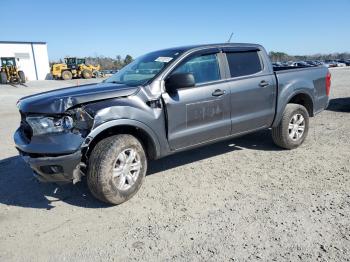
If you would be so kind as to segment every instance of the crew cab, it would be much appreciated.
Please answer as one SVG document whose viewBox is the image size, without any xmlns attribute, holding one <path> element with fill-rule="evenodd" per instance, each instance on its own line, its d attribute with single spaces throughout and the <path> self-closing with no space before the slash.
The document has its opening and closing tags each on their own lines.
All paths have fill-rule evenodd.
<svg viewBox="0 0 350 262">
<path fill-rule="evenodd" d="M 147 172 L 149 159 L 158 159 L 185 150 L 264 129 L 271 129 L 272 137 L 276 145 L 285 149 L 295 149 L 303 143 L 309 131 L 309 119 L 326 108 L 329 100 L 331 76 L 327 68 L 322 66 L 304 68 L 279 66 L 274 69 L 264 48 L 256 44 L 240 44 L 226 43 L 173 48 L 152 52 L 140 57 L 101 83 L 60 89 L 25 97 L 19 100 L 17 105 L 21 116 L 20 126 L 14 135 L 15 146 L 25 161 L 32 169 L 34 174 L 40 181 L 53 182 L 77 182 L 86 175 L 89 189 L 96 198 L 112 204 L 120 204 L 132 197 L 139 189 Z"/>
</svg>

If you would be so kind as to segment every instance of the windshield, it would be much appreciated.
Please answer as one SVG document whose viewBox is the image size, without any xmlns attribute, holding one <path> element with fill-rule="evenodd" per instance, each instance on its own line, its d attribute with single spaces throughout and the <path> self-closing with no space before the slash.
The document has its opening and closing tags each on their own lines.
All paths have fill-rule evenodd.
<svg viewBox="0 0 350 262">
<path fill-rule="evenodd" d="M 163 51 L 158 51 L 147 54 L 138 58 L 123 68 L 115 74 L 106 80 L 104 82 L 110 83 L 125 84 L 130 86 L 134 86 L 146 84 L 150 80 L 152 79 L 168 65 L 172 61 L 176 59 L 182 52 L 178 50 L 165 50 Z"/>
<path fill-rule="evenodd" d="M 76 58 L 65 58 L 65 61 L 67 65 L 77 64 L 76 63 Z"/>
<path fill-rule="evenodd" d="M 15 58 L 1 58 L 1 62 L 2 66 L 14 66 L 16 65 L 15 60 Z"/>
<path fill-rule="evenodd" d="M 85 59 L 77 59 L 77 63 L 78 65 L 83 64 L 85 64 Z"/>
</svg>

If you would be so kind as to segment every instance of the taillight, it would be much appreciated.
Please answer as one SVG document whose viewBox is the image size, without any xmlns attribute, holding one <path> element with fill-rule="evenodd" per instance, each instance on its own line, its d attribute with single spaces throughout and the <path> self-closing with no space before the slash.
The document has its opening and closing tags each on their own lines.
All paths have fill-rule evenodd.
<svg viewBox="0 0 350 262">
<path fill-rule="evenodd" d="M 326 79 L 326 95 L 328 96 L 330 95 L 331 81 L 331 76 L 330 72 L 327 72 Z"/>
</svg>

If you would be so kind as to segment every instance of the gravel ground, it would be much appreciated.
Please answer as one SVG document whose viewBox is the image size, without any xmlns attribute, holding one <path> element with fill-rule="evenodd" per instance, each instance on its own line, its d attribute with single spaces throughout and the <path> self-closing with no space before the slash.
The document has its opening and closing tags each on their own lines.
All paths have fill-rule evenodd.
<svg viewBox="0 0 350 262">
<path fill-rule="evenodd" d="M 54 184 L 41 184 L 32 179 L 30 171 L 16 154 L 11 136 L 19 123 L 19 115 L 15 106 L 17 99 L 25 95 L 54 88 L 63 84 L 76 84 L 76 82 L 63 82 L 49 81 L 28 83 L 28 87 L 0 86 L 0 128 L 1 132 L 0 173 L 0 261 L 123 261 L 127 260 L 160 261 L 168 260 L 191 261 L 342 261 L 350 261 L 350 141 L 349 137 L 350 123 L 350 69 L 333 69 L 332 99 L 328 109 L 311 120 L 311 127 L 308 138 L 300 148 L 290 151 L 282 150 L 273 145 L 269 130 L 168 157 L 151 163 L 151 169 L 139 193 L 129 201 L 119 206 L 111 207 L 94 200 L 83 183 L 56 188 Z"/>
</svg>

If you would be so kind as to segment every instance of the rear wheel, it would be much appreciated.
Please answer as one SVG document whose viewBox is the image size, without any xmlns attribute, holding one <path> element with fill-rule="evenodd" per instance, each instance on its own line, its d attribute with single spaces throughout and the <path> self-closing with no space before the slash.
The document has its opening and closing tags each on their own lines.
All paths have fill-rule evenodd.
<svg viewBox="0 0 350 262">
<path fill-rule="evenodd" d="M 121 204 L 134 196 L 141 186 L 147 170 L 147 160 L 145 152 L 140 142 L 133 135 L 122 134 L 109 137 L 100 141 L 93 150 L 90 156 L 87 175 L 87 180 L 90 191 L 96 198 L 102 201 L 113 204 Z"/>
<path fill-rule="evenodd" d="M 85 69 L 82 71 L 82 75 L 84 79 L 90 79 L 92 76 L 92 72 L 89 70 Z"/>
<path fill-rule="evenodd" d="M 18 75 L 20 80 L 20 83 L 25 83 L 26 82 L 25 75 L 23 71 L 18 71 Z"/>
<path fill-rule="evenodd" d="M 7 80 L 7 76 L 5 72 L 0 72 L 0 83 L 3 84 L 7 84 L 8 78 Z"/>
<path fill-rule="evenodd" d="M 282 117 L 281 121 L 277 127 L 272 128 L 272 137 L 275 144 L 283 148 L 288 149 L 292 149 L 296 148 L 301 145 L 304 141 L 308 133 L 309 127 L 309 116 L 308 112 L 304 106 L 297 104 L 287 104 Z"/>
<path fill-rule="evenodd" d="M 69 71 L 63 71 L 62 74 L 62 79 L 65 80 L 71 80 L 72 78 L 72 73 Z"/>
<path fill-rule="evenodd" d="M 95 70 L 92 72 L 93 77 L 95 78 L 99 78 L 100 76 L 100 75 L 99 71 Z"/>
</svg>

